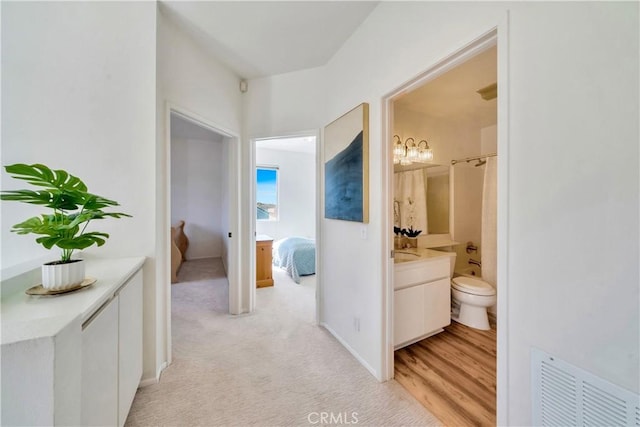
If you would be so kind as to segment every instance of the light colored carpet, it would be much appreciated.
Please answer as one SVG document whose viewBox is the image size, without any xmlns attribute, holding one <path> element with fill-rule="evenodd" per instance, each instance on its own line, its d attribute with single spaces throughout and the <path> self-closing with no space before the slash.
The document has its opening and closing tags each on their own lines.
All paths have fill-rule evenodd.
<svg viewBox="0 0 640 427">
<path fill-rule="evenodd" d="M 179 278 L 182 282 L 172 286 L 172 308 L 173 362 L 164 372 L 159 383 L 138 390 L 126 426 L 304 426 L 315 425 L 416 426 L 439 425 L 437 419 L 430 414 L 395 381 L 380 383 L 357 362 L 324 328 L 315 326 L 315 276 L 303 277 L 300 285 L 296 285 L 282 270 L 274 268 L 275 287 L 257 289 L 256 311 L 250 315 L 232 316 L 227 313 L 228 286 L 219 258 L 184 262 Z M 320 422 L 323 411 L 327 414 L 326 423 Z"/>
</svg>

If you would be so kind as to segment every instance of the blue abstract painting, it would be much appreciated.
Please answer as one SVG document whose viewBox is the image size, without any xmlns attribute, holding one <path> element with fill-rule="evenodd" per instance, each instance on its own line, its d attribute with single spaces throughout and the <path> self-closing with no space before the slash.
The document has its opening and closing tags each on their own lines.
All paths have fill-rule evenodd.
<svg viewBox="0 0 640 427">
<path fill-rule="evenodd" d="M 368 104 L 362 104 L 325 128 L 325 151 L 332 157 L 326 156 L 325 167 L 325 218 L 334 219 L 359 222 L 368 222 Z"/>
</svg>

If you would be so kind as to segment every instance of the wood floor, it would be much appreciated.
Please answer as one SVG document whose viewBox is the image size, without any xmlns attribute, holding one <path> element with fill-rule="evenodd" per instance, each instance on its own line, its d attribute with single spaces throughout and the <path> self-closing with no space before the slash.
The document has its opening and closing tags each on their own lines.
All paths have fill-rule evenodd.
<svg viewBox="0 0 640 427">
<path fill-rule="evenodd" d="M 496 330 L 482 331 L 467 327 L 453 321 L 443 332 L 395 352 L 395 379 L 403 386 L 446 426 L 496 426 Z"/>
</svg>

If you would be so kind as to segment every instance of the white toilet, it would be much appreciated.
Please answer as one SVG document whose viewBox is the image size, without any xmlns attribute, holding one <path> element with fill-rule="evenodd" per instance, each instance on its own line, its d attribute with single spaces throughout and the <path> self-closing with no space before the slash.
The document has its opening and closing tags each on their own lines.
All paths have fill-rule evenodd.
<svg viewBox="0 0 640 427">
<path fill-rule="evenodd" d="M 451 319 L 467 326 L 482 330 L 490 330 L 487 312 L 487 308 L 496 303 L 496 290 L 488 283 L 482 280 L 476 278 L 465 276 L 461 276 L 453 277 L 456 259 L 456 252 L 450 251 L 438 251 L 444 253 L 450 257 L 451 297 L 452 308 L 451 313 Z"/>
<path fill-rule="evenodd" d="M 496 290 L 488 283 L 480 279 L 464 276 L 459 276 L 452 279 L 451 283 L 452 303 L 452 319 L 460 323 L 476 329 L 485 330 L 490 330 L 487 312 L 487 308 L 496 303 Z"/>
</svg>

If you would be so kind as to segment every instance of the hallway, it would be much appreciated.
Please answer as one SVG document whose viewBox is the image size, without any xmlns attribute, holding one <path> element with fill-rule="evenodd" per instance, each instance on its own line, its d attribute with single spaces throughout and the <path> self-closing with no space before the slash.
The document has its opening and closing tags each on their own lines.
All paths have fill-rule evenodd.
<svg viewBox="0 0 640 427">
<path fill-rule="evenodd" d="M 359 424 L 369 426 L 438 425 L 437 421 L 405 390 L 395 381 L 380 383 L 343 347 L 323 328 L 315 326 L 315 276 L 304 277 L 298 286 L 280 269 L 274 268 L 275 287 L 257 289 L 257 310 L 254 314 L 234 316 L 221 312 L 220 301 L 224 301 L 226 280 L 219 259 L 211 264 L 211 278 L 179 283 L 172 286 L 173 342 L 173 363 L 164 372 L 159 383 L 138 390 L 126 425 L 131 427 L 164 425 L 181 426 L 205 425 L 210 426 L 290 426 L 311 425 L 320 412 L 329 412 L 346 418 L 356 416 Z M 179 277 L 191 276 L 188 261 Z"/>
</svg>

